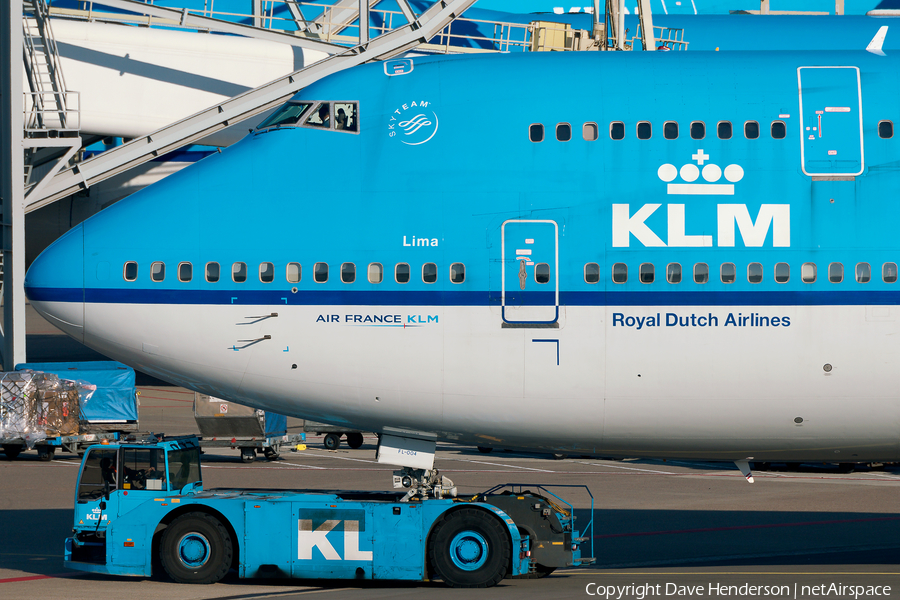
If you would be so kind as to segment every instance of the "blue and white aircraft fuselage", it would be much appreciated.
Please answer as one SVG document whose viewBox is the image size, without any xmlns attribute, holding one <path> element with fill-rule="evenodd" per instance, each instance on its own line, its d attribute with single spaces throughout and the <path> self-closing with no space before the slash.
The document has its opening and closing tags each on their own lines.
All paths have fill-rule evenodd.
<svg viewBox="0 0 900 600">
<path fill-rule="evenodd" d="M 105 355 L 178 385 L 277 412 L 372 431 L 399 428 L 477 444 L 609 455 L 744 460 L 900 461 L 900 403 L 897 392 L 900 243 L 897 238 L 900 147 L 892 126 L 900 117 L 900 62 L 865 52 L 748 53 L 558 53 L 393 60 L 342 72 L 307 88 L 245 140 L 110 207 L 66 234 L 33 263 L 25 287 L 32 304 L 58 327 Z"/>
</svg>

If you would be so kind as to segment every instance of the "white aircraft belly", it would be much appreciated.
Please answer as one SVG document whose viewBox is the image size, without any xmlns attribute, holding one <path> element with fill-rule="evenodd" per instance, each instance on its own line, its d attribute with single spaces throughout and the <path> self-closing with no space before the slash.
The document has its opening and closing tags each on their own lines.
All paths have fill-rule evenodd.
<svg viewBox="0 0 900 600">
<path fill-rule="evenodd" d="M 86 306 L 87 346 L 173 382 L 280 413 L 378 431 L 383 425 L 438 432 L 442 437 L 491 446 L 516 446 L 601 454 L 761 460 L 778 456 L 840 461 L 897 459 L 900 424 L 894 381 L 896 322 L 863 306 L 695 307 L 567 307 L 565 325 L 559 329 L 501 328 L 501 322 L 488 307 L 449 307 L 183 306 L 111 304 Z M 790 327 L 725 326 L 727 314 L 789 317 Z M 665 326 L 666 313 L 716 315 L 719 325 L 703 327 Z M 614 325 L 614 312 L 642 318 L 660 314 L 660 325 L 637 328 Z M 353 315 L 400 315 L 399 325 L 352 323 Z M 319 315 L 338 315 L 338 322 L 324 322 Z M 146 340 L 126 346 L 121 340 Z M 249 319 L 276 312 L 278 317 Z"/>
</svg>

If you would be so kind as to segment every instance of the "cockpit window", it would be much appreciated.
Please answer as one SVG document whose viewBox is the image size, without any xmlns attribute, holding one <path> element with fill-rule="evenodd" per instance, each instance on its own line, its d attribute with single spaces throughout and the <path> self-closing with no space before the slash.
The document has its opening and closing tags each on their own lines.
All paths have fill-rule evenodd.
<svg viewBox="0 0 900 600">
<path fill-rule="evenodd" d="M 358 132 L 358 122 L 357 103 L 353 102 L 334 102 L 335 118 L 335 130 L 341 131 Z"/>
<path fill-rule="evenodd" d="M 312 103 L 306 102 L 288 102 L 273 114 L 259 126 L 259 129 L 289 125 L 296 125 L 303 114 L 310 107 Z"/>
<path fill-rule="evenodd" d="M 305 123 L 306 126 L 330 129 L 331 127 L 331 114 L 330 103 L 326 102 L 323 102 L 315 108 L 307 119 Z"/>
</svg>

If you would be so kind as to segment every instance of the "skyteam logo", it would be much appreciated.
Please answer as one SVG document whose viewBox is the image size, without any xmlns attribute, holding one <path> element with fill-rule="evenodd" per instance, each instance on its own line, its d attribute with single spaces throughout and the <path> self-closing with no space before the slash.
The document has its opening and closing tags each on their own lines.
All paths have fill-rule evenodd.
<svg viewBox="0 0 900 600">
<path fill-rule="evenodd" d="M 388 135 L 392 138 L 399 138 L 402 143 L 413 146 L 423 144 L 429 141 L 437 134 L 439 122 L 436 112 L 430 109 L 431 102 L 427 101 L 413 101 L 404 104 L 392 113 L 388 123 Z"/>
<path fill-rule="evenodd" d="M 711 158 L 700 149 L 692 157 L 692 162 L 684 165 L 679 169 L 671 164 L 665 164 L 659 167 L 658 175 L 661 180 L 668 183 L 667 194 L 674 195 L 734 195 L 734 184 L 741 180 L 744 175 L 743 168 L 736 164 L 727 165 L 724 170 L 714 163 L 703 164 Z M 705 183 L 694 183 L 702 176 Z M 723 175 L 727 183 L 719 183 Z M 675 181 L 679 176 L 684 183 Z"/>
</svg>

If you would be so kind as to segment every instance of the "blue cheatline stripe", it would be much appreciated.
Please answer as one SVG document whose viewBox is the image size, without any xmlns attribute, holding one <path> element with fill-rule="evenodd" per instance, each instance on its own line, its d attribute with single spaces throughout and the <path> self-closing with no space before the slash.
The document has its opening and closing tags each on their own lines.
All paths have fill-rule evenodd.
<svg viewBox="0 0 900 600">
<path fill-rule="evenodd" d="M 107 289 L 51 288 L 27 287 L 26 294 L 31 301 L 78 302 L 122 304 L 249 305 L 354 306 L 500 306 L 500 292 L 441 290 L 430 291 L 416 290 L 398 291 L 300 290 L 294 293 L 289 290 L 240 290 Z M 896 290 L 810 291 L 665 291 L 560 291 L 560 304 L 567 306 L 796 306 L 892 305 L 900 304 L 900 287 Z M 509 296 L 507 306 L 532 305 L 553 305 L 554 292 L 519 292 L 514 298 Z"/>
</svg>

